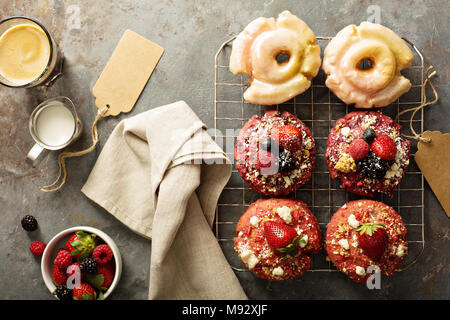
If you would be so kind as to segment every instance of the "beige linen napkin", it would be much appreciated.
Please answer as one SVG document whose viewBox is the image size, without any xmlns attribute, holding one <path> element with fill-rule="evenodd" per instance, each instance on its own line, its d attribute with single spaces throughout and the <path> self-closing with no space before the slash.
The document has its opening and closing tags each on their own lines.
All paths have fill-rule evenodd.
<svg viewBox="0 0 450 320">
<path fill-rule="evenodd" d="M 152 240 L 151 249 L 149 299 L 247 299 L 235 275 L 224 256 L 218 243 L 211 230 L 218 198 L 231 173 L 231 165 L 223 151 L 206 132 L 204 125 L 185 102 L 181 101 L 151 110 L 120 122 L 106 143 L 82 191 L 89 198 L 101 206 L 134 231 Z"/>
</svg>

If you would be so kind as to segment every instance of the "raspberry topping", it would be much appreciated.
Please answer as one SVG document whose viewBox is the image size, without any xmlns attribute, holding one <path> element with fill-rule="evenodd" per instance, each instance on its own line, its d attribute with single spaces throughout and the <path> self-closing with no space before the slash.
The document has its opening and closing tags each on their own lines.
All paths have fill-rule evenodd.
<svg viewBox="0 0 450 320">
<path fill-rule="evenodd" d="M 368 154 L 370 150 L 370 148 L 368 144 L 364 139 L 360 138 L 356 138 L 350 143 L 349 148 L 349 152 L 352 157 L 355 161 L 358 161 L 364 159 Z"/>
</svg>

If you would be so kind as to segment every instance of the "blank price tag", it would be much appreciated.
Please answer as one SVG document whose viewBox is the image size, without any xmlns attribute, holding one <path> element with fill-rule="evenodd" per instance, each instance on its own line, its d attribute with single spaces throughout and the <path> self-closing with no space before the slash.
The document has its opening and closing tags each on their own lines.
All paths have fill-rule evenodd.
<svg viewBox="0 0 450 320">
<path fill-rule="evenodd" d="M 420 137 L 432 139 L 430 143 L 418 141 L 418 150 L 415 155 L 415 160 L 434 193 L 444 209 L 448 217 L 450 217 L 450 133 L 444 134 L 438 131 L 426 131 Z"/>
<path fill-rule="evenodd" d="M 154 43 L 134 32 L 130 30 L 126 30 L 101 74 L 92 91 L 95 98 L 95 104 L 100 111 L 108 104 L 109 108 L 105 116 L 113 116 L 131 111 L 162 55 L 164 51 L 162 47 Z"/>
</svg>

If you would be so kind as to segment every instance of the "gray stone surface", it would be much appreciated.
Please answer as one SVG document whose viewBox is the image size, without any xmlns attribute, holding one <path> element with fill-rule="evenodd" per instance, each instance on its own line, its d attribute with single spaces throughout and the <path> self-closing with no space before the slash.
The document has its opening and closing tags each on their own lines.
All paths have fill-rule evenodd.
<svg viewBox="0 0 450 320">
<path fill-rule="evenodd" d="M 120 120 L 143 111 L 182 99 L 186 101 L 207 125 L 213 126 L 214 55 L 221 43 L 240 31 L 248 22 L 259 16 L 274 16 L 286 8 L 306 21 L 317 35 L 333 35 L 346 25 L 368 19 L 371 13 L 368 8 L 372 1 L 295 1 L 265 0 L 191 1 L 173 0 L 165 1 L 45 0 L 35 1 L 17 0 L 11 1 L 1 0 L 0 16 L 24 15 L 36 18 L 46 26 L 64 51 L 66 58 L 64 74 L 51 88 L 19 89 L 0 87 L 0 299 L 52 299 L 41 278 L 39 261 L 31 256 L 27 249 L 31 240 L 49 241 L 54 234 L 70 226 L 87 225 L 101 228 L 115 240 L 122 253 L 124 264 L 122 279 L 111 299 L 146 299 L 149 274 L 150 242 L 135 234 L 81 194 L 80 190 L 109 134 Z M 130 28 L 164 47 L 166 51 L 132 113 L 101 121 L 99 125 L 101 140 L 98 149 L 85 157 L 68 161 L 69 179 L 62 191 L 52 194 L 41 193 L 38 187 L 53 181 L 57 169 L 55 152 L 47 157 L 39 167 L 33 169 L 25 163 L 25 156 L 33 143 L 28 131 L 28 116 L 38 103 L 53 96 L 65 95 L 73 99 L 85 127 L 90 126 L 96 111 L 91 93 L 91 89 L 126 27 Z M 363 286 L 353 283 L 340 273 L 307 273 L 298 281 L 286 283 L 270 283 L 257 279 L 249 272 L 237 274 L 249 298 L 261 299 L 363 299 L 450 298 L 449 275 L 449 221 L 427 184 L 425 195 L 425 227 L 426 248 L 419 261 L 407 271 L 399 273 L 389 279 L 383 278 L 382 289 L 370 291 Z M 424 53 L 427 65 L 432 63 L 438 71 L 435 81 L 441 99 L 438 104 L 425 111 L 425 129 L 449 131 L 450 112 L 447 103 L 449 95 L 449 15 L 447 2 L 438 0 L 418 1 L 403 1 L 379 1 L 381 22 L 414 42 Z M 40 221 L 39 231 L 28 234 L 21 229 L 20 220 L 25 213 L 35 215 Z M 81 139 L 68 149 L 75 150 L 87 147 L 90 143 L 89 130 L 84 130 Z M 80 29 L 73 19 L 79 8 Z M 234 254 L 229 246 L 225 252 L 228 258 Z"/>
</svg>

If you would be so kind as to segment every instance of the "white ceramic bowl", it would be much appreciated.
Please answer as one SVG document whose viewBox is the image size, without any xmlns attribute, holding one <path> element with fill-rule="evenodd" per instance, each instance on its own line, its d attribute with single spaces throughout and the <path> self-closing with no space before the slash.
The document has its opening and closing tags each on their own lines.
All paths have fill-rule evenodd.
<svg viewBox="0 0 450 320">
<path fill-rule="evenodd" d="M 44 281 L 51 294 L 56 288 L 52 278 L 53 261 L 57 250 L 64 247 L 65 242 L 71 235 L 77 231 L 84 231 L 95 234 L 105 242 L 111 249 L 114 255 L 115 263 L 115 275 L 112 284 L 104 294 L 105 299 L 113 292 L 119 281 L 122 270 L 122 261 L 120 253 L 116 244 L 107 234 L 100 230 L 89 226 L 77 226 L 62 231 L 53 237 L 48 243 L 44 251 L 41 262 L 41 270 Z"/>
</svg>

